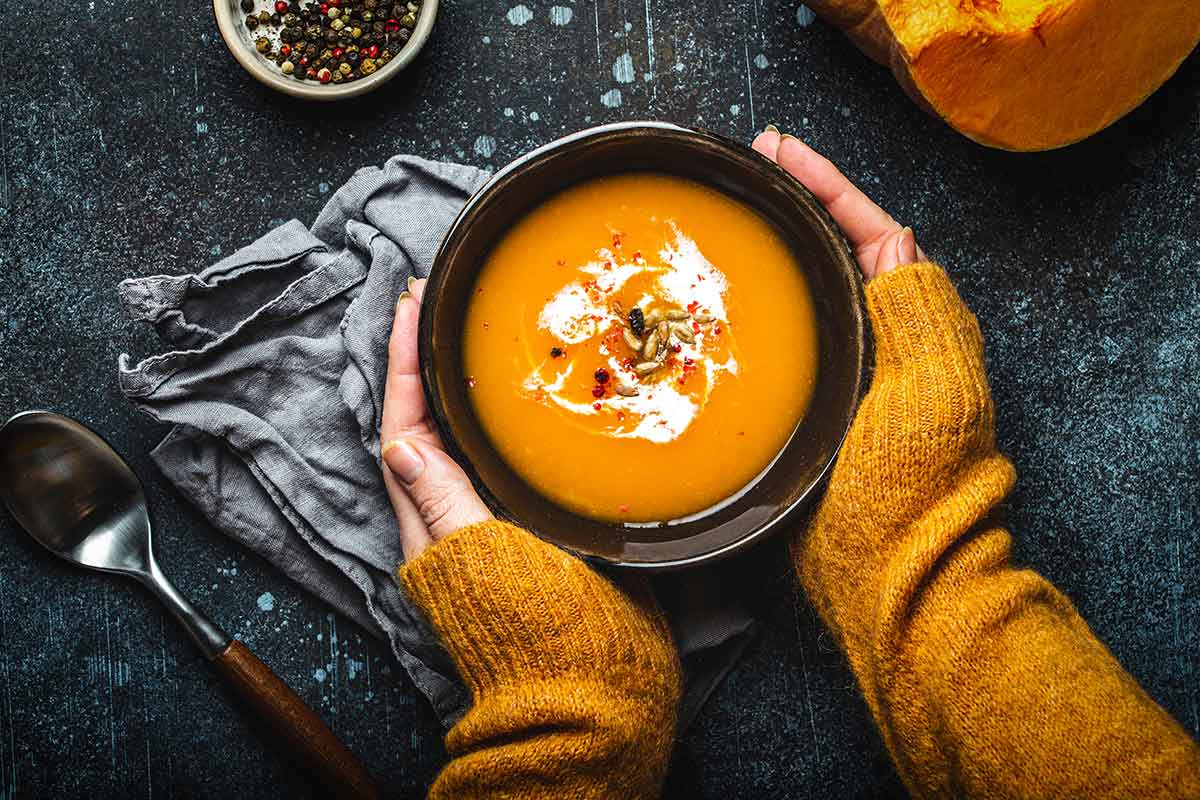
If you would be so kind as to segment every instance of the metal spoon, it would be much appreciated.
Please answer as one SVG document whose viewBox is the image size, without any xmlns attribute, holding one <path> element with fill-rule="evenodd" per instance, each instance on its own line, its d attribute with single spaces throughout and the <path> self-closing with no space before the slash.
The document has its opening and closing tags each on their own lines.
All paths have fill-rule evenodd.
<svg viewBox="0 0 1200 800">
<path fill-rule="evenodd" d="M 189 603 L 169 582 L 154 559 L 148 510 L 142 486 L 130 467 L 98 434 L 71 418 L 47 412 L 31 411 L 12 417 L 0 430 L 0 497 L 11 514 L 32 537 L 62 559 L 88 568 L 134 577 L 157 596 L 223 676 L 230 681 L 284 752 L 303 766 L 336 797 L 377 798 L 379 793 L 364 766 L 290 688 L 240 642 L 236 641 Z"/>
</svg>

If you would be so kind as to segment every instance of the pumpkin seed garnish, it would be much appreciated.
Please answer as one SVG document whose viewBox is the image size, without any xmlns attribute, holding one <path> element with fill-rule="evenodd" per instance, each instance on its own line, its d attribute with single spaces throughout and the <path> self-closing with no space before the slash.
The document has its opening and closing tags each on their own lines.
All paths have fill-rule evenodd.
<svg viewBox="0 0 1200 800">
<path fill-rule="evenodd" d="M 660 336 L 658 328 L 656 328 L 647 335 L 642 351 L 642 355 L 647 359 L 654 358 L 657 352 Z"/>
<path fill-rule="evenodd" d="M 672 351 L 678 351 L 679 345 L 672 343 L 672 336 L 684 343 L 694 344 L 696 340 L 694 323 L 712 323 L 716 319 L 710 314 L 693 314 L 679 308 L 645 311 L 638 305 L 626 312 L 619 302 L 614 300 L 611 305 L 612 312 L 622 321 L 622 340 L 642 360 L 633 367 L 634 373 L 643 378 L 651 374 L 664 364 Z M 619 396 L 630 397 L 639 395 L 637 386 L 619 381 L 614 384 L 613 389 Z"/>
<path fill-rule="evenodd" d="M 655 352 L 655 360 L 661 363 L 666 357 L 670 343 L 670 325 L 664 321 L 659 323 L 656 329 L 658 336 L 657 346 Z"/>
</svg>

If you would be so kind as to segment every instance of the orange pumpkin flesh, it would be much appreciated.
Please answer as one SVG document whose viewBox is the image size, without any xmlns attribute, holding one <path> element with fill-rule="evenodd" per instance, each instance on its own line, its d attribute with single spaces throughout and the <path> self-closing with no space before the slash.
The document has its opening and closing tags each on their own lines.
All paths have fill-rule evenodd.
<svg viewBox="0 0 1200 800">
<path fill-rule="evenodd" d="M 927 109 L 970 138 L 988 146 L 1019 151 L 1047 150 L 1068 145 L 1100 131 L 1139 105 L 1175 72 L 1200 39 L 1200 0 L 1147 0 L 1133 5 L 1126 0 L 810 0 L 809 6 L 848 34 L 870 56 L 890 67 L 906 91 Z"/>
</svg>

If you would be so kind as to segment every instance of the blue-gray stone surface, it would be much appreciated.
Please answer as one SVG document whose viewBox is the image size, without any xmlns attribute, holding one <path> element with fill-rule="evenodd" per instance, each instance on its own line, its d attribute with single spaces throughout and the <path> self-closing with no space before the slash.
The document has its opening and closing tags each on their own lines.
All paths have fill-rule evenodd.
<svg viewBox="0 0 1200 800">
<path fill-rule="evenodd" d="M 156 510 L 160 558 L 181 589 L 248 644 L 306 698 L 399 797 L 419 797 L 444 758 L 438 726 L 386 650 L 206 525 L 156 474 L 146 454 L 165 432 L 126 406 L 113 381 L 119 352 L 151 353 L 151 333 L 119 315 L 114 287 L 125 276 L 196 270 L 292 216 L 310 222 L 331 191 L 358 168 L 402 151 L 493 167 L 564 133 L 604 121 L 648 117 L 697 124 L 747 141 L 768 121 L 811 141 L 897 217 L 914 226 L 925 249 L 945 264 L 982 323 L 998 410 L 1000 441 L 1021 475 L 1007 508 L 1019 559 L 1057 582 L 1130 671 L 1193 735 L 1200 734 L 1200 351 L 1200 57 L 1193 56 L 1166 86 L 1124 121 L 1086 143 L 1044 155 L 1017 155 L 983 149 L 918 111 L 887 74 L 797 3 L 698 4 L 663 0 L 505 4 L 448 0 L 428 48 L 413 67 L 376 94 L 338 105 L 308 105 L 268 92 L 235 66 L 204 3 L 29 2 L 0 36 L 0 417 L 31 406 L 72 413 L 103 432 L 134 462 Z M 50 558 L 0 513 L 0 797 L 304 797 L 307 791 L 291 769 L 268 753 L 213 672 L 143 590 L 117 579 L 80 572 Z M 777 542 L 751 559 L 772 577 L 760 582 L 765 632 L 679 744 L 667 794 L 672 798 L 898 797 L 904 794 L 842 659 L 804 601 L 792 595 Z"/>
</svg>

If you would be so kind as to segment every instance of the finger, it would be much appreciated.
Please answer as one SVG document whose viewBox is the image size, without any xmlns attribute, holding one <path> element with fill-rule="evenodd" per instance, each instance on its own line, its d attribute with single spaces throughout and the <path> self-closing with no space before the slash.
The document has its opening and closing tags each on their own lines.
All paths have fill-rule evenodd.
<svg viewBox="0 0 1200 800">
<path fill-rule="evenodd" d="M 389 348 L 388 385 L 385 390 L 383 432 L 383 441 L 388 441 L 388 434 L 404 428 L 426 436 L 436 442 L 437 438 L 424 422 L 424 399 L 419 380 L 419 370 L 416 365 L 416 322 L 419 317 L 419 303 L 424 291 L 425 281 L 409 278 L 407 290 L 411 297 L 399 300 Z M 416 506 L 404 488 L 385 465 L 383 472 L 384 485 L 399 526 L 401 547 L 406 561 L 413 559 L 434 541 Z M 419 415 L 410 412 L 413 392 L 412 382 L 406 375 L 418 374 L 416 390 Z"/>
<path fill-rule="evenodd" d="M 390 339 L 381 435 L 383 441 L 417 435 L 431 435 L 418 360 L 417 329 L 420 311 L 419 299 L 406 290 L 398 300 Z M 423 290 L 424 281 L 411 282 L 412 289 Z"/>
<path fill-rule="evenodd" d="M 887 273 L 902 265 L 913 263 L 919 260 L 918 248 L 911 228 L 906 227 L 890 235 L 881 243 L 873 273 L 870 277 L 877 277 Z"/>
<path fill-rule="evenodd" d="M 414 503 L 434 542 L 467 525 L 491 519 L 492 515 L 480 498 L 463 470 L 441 449 L 420 438 L 409 438 L 386 442 L 384 449 L 384 464 Z"/>
<path fill-rule="evenodd" d="M 836 168 L 834 164 L 811 148 L 792 136 L 784 136 L 778 147 L 777 158 L 779 164 L 808 188 L 825 207 L 848 238 L 852 247 L 860 257 L 860 263 L 873 264 L 881 241 L 901 227 L 891 216 L 872 201 Z M 864 258 L 869 250 L 870 258 Z"/>
<path fill-rule="evenodd" d="M 408 290 L 413 297 L 420 303 L 423 299 L 424 290 L 428 280 L 424 278 L 417 279 L 415 276 L 408 279 Z"/>
<path fill-rule="evenodd" d="M 773 161 L 777 161 L 777 152 L 781 140 L 781 136 L 777 129 L 772 126 L 768 126 L 768 128 L 758 135 L 752 143 L 752 148 L 761 154 Z"/>
</svg>

